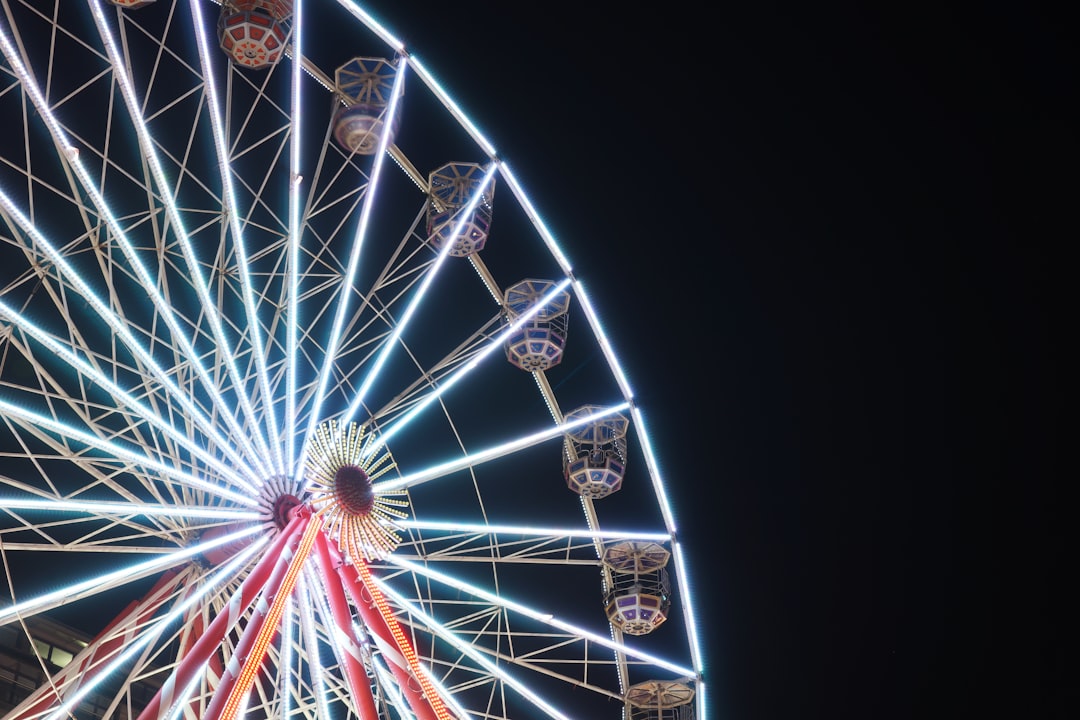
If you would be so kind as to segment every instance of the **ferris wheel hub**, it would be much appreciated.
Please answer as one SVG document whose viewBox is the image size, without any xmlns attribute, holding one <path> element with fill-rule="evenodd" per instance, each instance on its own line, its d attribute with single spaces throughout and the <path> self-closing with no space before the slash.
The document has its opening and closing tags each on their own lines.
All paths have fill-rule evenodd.
<svg viewBox="0 0 1080 720">
<path fill-rule="evenodd" d="M 364 469 L 355 464 L 346 464 L 338 468 L 334 475 L 333 482 L 333 492 L 342 509 L 352 515 L 361 516 L 369 514 L 374 506 L 375 496 L 369 475 Z"/>
<path fill-rule="evenodd" d="M 301 506 L 302 502 L 296 497 L 290 494 L 283 494 L 276 498 L 272 504 L 272 514 L 275 525 L 278 529 L 282 529 L 289 523 L 293 516 L 293 512 L 296 508 Z"/>
</svg>

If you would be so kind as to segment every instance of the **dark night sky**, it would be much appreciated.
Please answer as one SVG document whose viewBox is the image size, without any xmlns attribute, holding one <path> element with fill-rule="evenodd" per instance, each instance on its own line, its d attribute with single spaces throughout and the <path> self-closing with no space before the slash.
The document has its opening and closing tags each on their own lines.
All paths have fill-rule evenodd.
<svg viewBox="0 0 1080 720">
<path fill-rule="evenodd" d="M 586 3 L 407 3 L 368 3 L 434 72 L 507 158 L 593 293 L 647 414 L 694 568 L 715 718 L 843 718 L 971 717 L 989 709 L 1054 718 L 1079 699 L 1065 660 L 1076 639 L 1074 619 L 1066 617 L 1065 499 L 1061 471 L 1064 368 L 1058 350 L 1066 325 L 1064 270 L 1057 208 L 1075 200 L 1061 180 L 1077 140 L 1063 113 L 1066 91 L 1077 83 L 1066 59 L 1066 22 L 1038 4 L 926 5 L 760 2 L 654 17 L 651 9 L 624 5 L 603 15 Z"/>
</svg>

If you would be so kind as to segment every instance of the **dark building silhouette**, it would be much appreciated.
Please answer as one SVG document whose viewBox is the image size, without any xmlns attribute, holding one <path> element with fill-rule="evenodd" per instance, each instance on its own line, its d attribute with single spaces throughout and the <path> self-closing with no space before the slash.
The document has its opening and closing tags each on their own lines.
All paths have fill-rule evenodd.
<svg viewBox="0 0 1080 720">
<path fill-rule="evenodd" d="M 25 618 L 28 635 L 18 621 L 0 626 L 0 717 L 5 716 L 39 688 L 48 684 L 46 671 L 51 674 L 59 672 L 71 662 L 91 639 L 83 633 L 44 615 Z M 79 718 L 93 719 L 130 720 L 127 701 L 110 710 L 108 703 L 115 695 L 116 685 L 124 675 L 118 672 L 116 681 L 105 683 L 106 693 L 91 693 L 75 709 L 74 714 Z M 131 687 L 130 703 L 136 715 L 156 693 L 157 686 L 145 683 L 137 683 Z"/>
</svg>

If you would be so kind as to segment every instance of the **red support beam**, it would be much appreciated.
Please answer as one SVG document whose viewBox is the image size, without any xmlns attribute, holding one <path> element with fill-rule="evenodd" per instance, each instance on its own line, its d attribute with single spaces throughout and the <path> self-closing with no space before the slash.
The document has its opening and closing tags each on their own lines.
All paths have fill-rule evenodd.
<svg viewBox="0 0 1080 720">
<path fill-rule="evenodd" d="M 176 657 L 186 657 L 197 640 L 202 637 L 208 625 L 206 618 L 209 608 L 201 606 L 190 608 L 184 619 L 184 628 L 181 635 Z M 223 663 L 221 654 L 215 652 L 209 659 L 206 669 L 206 682 L 211 693 L 215 690 L 223 673 Z M 202 698 L 195 698 L 190 701 L 191 708 L 195 715 L 201 717 L 199 706 L 202 702 Z"/>
<path fill-rule="evenodd" d="M 319 516 L 312 516 L 305 512 L 308 521 L 295 553 L 288 558 L 287 570 L 279 581 L 276 576 L 266 584 L 256 610 L 252 615 L 238 645 L 229 661 L 223 680 L 206 711 L 205 716 L 208 720 L 233 720 L 251 689 L 255 676 L 262 666 L 266 651 L 279 629 L 280 620 L 288 599 L 321 531 L 322 522 Z"/>
<path fill-rule="evenodd" d="M 341 577 L 338 573 L 339 557 L 335 558 L 331 551 L 325 532 L 320 532 L 316 540 L 316 552 L 327 593 L 327 597 L 333 618 L 343 638 L 348 639 L 342 641 L 342 659 L 349 686 L 360 720 L 378 720 L 378 714 L 374 699 L 370 682 L 360 660 L 360 653 L 352 623 L 352 618 Z"/>
<path fill-rule="evenodd" d="M 172 705 L 178 691 L 182 692 L 211 659 L 212 655 L 221 645 L 226 634 L 240 619 L 247 608 L 273 576 L 285 572 L 287 561 L 281 562 L 282 554 L 291 554 L 298 543 L 301 530 L 310 518 L 296 513 L 289 524 L 279 533 L 258 563 L 244 580 L 239 590 L 225 610 L 217 615 L 207 628 L 206 632 L 191 646 L 187 654 L 183 656 L 170 677 L 139 716 L 137 720 L 159 720 L 164 717 Z"/>
<path fill-rule="evenodd" d="M 426 694 L 423 687 L 428 684 L 414 672 L 413 663 L 408 659 L 415 656 L 392 616 L 388 617 L 379 604 L 380 594 L 364 580 L 359 570 L 353 565 L 343 562 L 335 549 L 330 547 L 331 554 L 336 556 L 336 566 L 344 587 L 351 597 L 366 626 L 372 633 L 390 669 L 398 681 L 399 688 L 418 720 L 448 720 L 452 717 L 446 711 L 440 698 L 433 692 Z"/>
</svg>

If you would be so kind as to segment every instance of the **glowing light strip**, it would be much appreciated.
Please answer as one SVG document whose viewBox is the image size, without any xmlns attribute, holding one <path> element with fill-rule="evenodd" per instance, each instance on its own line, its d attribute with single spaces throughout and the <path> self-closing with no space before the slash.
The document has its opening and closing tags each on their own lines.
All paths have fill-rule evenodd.
<svg viewBox="0 0 1080 720">
<path fill-rule="evenodd" d="M 304 576 L 300 576 L 299 581 L 299 592 L 303 600 L 300 604 L 302 629 L 311 676 L 311 691 L 315 699 L 318 718 L 331 718 L 327 695 L 329 691 L 325 678 L 325 669 L 320 659 L 318 634 L 315 627 L 314 614 L 315 598 Z"/>
<path fill-rule="evenodd" d="M 453 533 L 487 535 L 507 534 L 525 536 L 535 536 L 541 538 L 579 538 L 609 540 L 632 540 L 666 542 L 672 540 L 668 533 L 648 533 L 626 530 L 596 530 L 533 526 L 520 526 L 464 523 L 457 521 L 442 522 L 438 521 L 422 521 L 410 519 L 395 520 L 394 524 L 403 529 L 433 530 Z"/>
<path fill-rule="evenodd" d="M 210 482 L 183 472 L 173 467 L 156 461 L 115 444 L 101 439 L 71 427 L 66 424 L 19 407 L 4 400 L 0 400 L 0 411 L 13 418 L 17 418 L 32 425 L 54 432 L 68 439 L 76 441 L 109 454 L 111 458 L 92 458 L 102 462 L 114 459 L 122 460 L 151 469 L 163 476 L 171 478 L 183 484 L 205 490 L 219 496 L 228 498 L 247 506 L 258 506 L 257 500 L 218 486 Z"/>
<path fill-rule="evenodd" d="M 66 346 L 55 340 L 35 324 L 0 300 L 0 315 L 44 346 L 48 350 L 62 359 L 79 373 L 107 391 L 114 400 L 134 411 L 136 415 L 149 423 L 226 478 L 235 484 L 256 493 L 256 488 L 236 474 L 230 468 L 162 419 L 161 414 L 138 400 L 118 386 L 103 373 L 74 353 Z"/>
<path fill-rule="evenodd" d="M 16 551 L 68 553 L 72 552 L 128 555 L 145 554 L 162 555 L 172 552 L 170 548 L 158 546 L 126 545 L 106 545 L 86 543 L 86 544 L 73 543 L 69 545 L 49 542 L 15 542 L 3 541 L 3 549 L 7 551 Z M 127 536 L 125 540 L 135 536 Z"/>
<path fill-rule="evenodd" d="M 397 52 L 402 54 L 405 49 L 404 44 L 391 34 L 369 14 L 361 8 L 354 2 L 350 0 L 339 0 L 339 4 L 359 19 Z"/>
<path fill-rule="evenodd" d="M 549 703 L 541 696 L 532 691 L 528 686 L 515 678 L 474 648 L 471 644 L 461 639 L 444 625 L 380 581 L 379 585 L 386 595 L 394 599 L 397 604 L 405 608 L 411 615 L 420 619 L 425 626 L 433 630 L 439 637 L 488 671 L 492 675 L 499 678 L 507 685 L 541 709 L 550 717 L 560 720 L 571 720 L 571 716 L 565 715 Z"/>
<path fill-rule="evenodd" d="M 421 668 L 418 657 L 405 635 L 385 598 L 374 580 L 366 563 L 360 561 L 354 563 L 359 575 L 370 594 L 398 648 L 405 657 L 412 673 L 420 684 L 423 695 L 439 720 L 453 720 L 442 701 L 442 696 L 438 694 Z"/>
<path fill-rule="evenodd" d="M 351 250 L 345 277 L 340 290 L 339 301 L 320 374 L 319 380 L 298 466 L 294 471 L 299 476 L 305 464 L 307 440 L 313 436 L 322 419 L 320 413 L 333 368 L 336 354 L 339 347 L 350 300 L 350 291 L 353 286 L 360 258 L 360 251 L 363 245 L 383 168 L 390 136 L 389 128 L 392 127 L 401 95 L 404 81 L 406 64 L 401 63 L 398 69 L 391 98 L 384 123 L 385 132 L 380 136 L 378 148 L 362 206 L 358 225 Z"/>
<path fill-rule="evenodd" d="M 201 426 L 203 431 L 224 448 L 230 447 L 216 430 L 215 426 L 189 398 L 175 386 L 170 377 L 164 373 L 146 351 L 119 322 L 107 308 L 93 293 L 77 273 L 73 273 L 65 261 L 15 207 L 1 190 L 0 199 L 9 213 L 19 221 L 20 227 L 46 249 L 54 263 L 65 268 L 74 287 L 91 303 L 102 318 L 124 342 L 153 372 L 158 380 L 186 410 L 190 418 Z M 138 277 L 141 285 L 166 323 L 205 386 L 212 390 L 215 385 L 188 339 L 181 330 L 169 304 L 161 297 L 154 279 L 139 259 L 127 238 L 126 234 L 77 156 L 67 153 L 68 163 L 79 179 L 81 185 L 106 223 Z M 0 45 L 11 66 L 51 134 L 58 149 L 74 147 L 48 105 L 40 89 L 23 64 L 6 32 L 0 26 Z M 235 436 L 243 441 L 247 437 L 218 393 L 212 391 L 211 395 Z M 258 460 L 258 454 L 248 447 L 248 452 Z"/>
<path fill-rule="evenodd" d="M 633 394 L 628 381 L 619 364 L 614 351 L 599 319 L 589 300 L 582 284 L 579 280 L 575 280 L 576 296 L 585 313 L 590 326 L 609 367 L 613 373 L 623 395 L 628 401 L 632 401 Z"/>
<path fill-rule="evenodd" d="M 288 289 L 286 319 L 286 369 L 285 424 L 288 429 L 286 464 L 288 468 L 295 468 L 298 438 L 289 419 L 296 417 L 296 389 L 297 383 L 299 308 L 299 276 L 301 224 L 301 144 L 300 140 L 302 115 L 301 93 L 303 68 L 301 48 L 303 1 L 295 0 L 292 30 L 293 36 L 293 101 L 291 113 L 291 170 L 288 247 L 287 255 Z"/>
<path fill-rule="evenodd" d="M 169 705 L 172 709 L 165 717 L 165 720 L 181 720 L 188 708 L 188 700 L 203 679 L 200 675 L 196 674 L 182 691 L 175 702 Z"/>
<path fill-rule="evenodd" d="M 431 466 L 424 470 L 402 476 L 396 479 L 375 482 L 372 487 L 376 494 L 393 491 L 415 486 L 446 475 L 508 455 L 557 437 L 564 436 L 570 430 L 581 425 L 593 422 L 628 408 L 629 403 L 622 403 L 552 427 L 485 450 L 470 454 L 458 459 Z"/>
<path fill-rule="evenodd" d="M 410 321 L 454 246 L 454 242 L 445 242 L 432 265 L 425 274 L 419 287 L 414 292 L 405 310 L 397 319 L 390 334 L 382 341 L 380 351 L 355 395 L 343 417 L 343 423 L 351 422 L 366 398 L 367 391 L 377 379 L 391 352 L 397 349 L 398 340 L 409 326 Z M 492 165 L 486 172 L 482 182 L 478 185 L 468 204 L 457 212 L 458 216 L 452 237 L 456 238 L 461 234 L 487 189 L 496 168 Z M 474 357 L 473 364 L 479 360 Z M 427 402 L 433 402 L 430 397 Z"/>
<path fill-rule="evenodd" d="M 168 506 L 140 503 L 88 501 L 76 499 L 23 499 L 0 496 L 0 509 L 39 510 L 123 516 L 141 515 L 157 517 L 170 517 L 242 520 L 259 520 L 262 513 L 229 508 L 218 508 L 198 506 Z"/>
<path fill-rule="evenodd" d="M 556 619 L 551 613 L 542 613 L 520 603 L 508 599 L 504 593 L 497 595 L 484 589 L 419 564 L 392 555 L 388 562 L 418 575 L 436 580 L 452 588 L 466 592 L 493 605 L 511 610 L 570 634 L 578 638 L 596 643 L 602 646 L 683 676 L 691 676 L 697 673 L 692 669 L 640 651 L 566 622 Z"/>
<path fill-rule="evenodd" d="M 632 411 L 633 417 L 633 426 L 637 435 L 653 485 L 654 491 L 663 515 L 665 522 L 673 537 L 677 537 L 677 527 L 674 515 L 649 437 L 644 416 L 640 408 L 635 407 Z M 689 602 L 681 603 L 686 627 L 690 638 L 692 658 L 695 666 L 701 667 L 701 650 L 693 604 Z M 676 577 L 680 595 L 686 598 L 694 597 L 688 583 L 688 575 L 686 571 L 681 544 L 674 541 L 672 551 L 677 567 Z"/>
<path fill-rule="evenodd" d="M 128 645 L 126 650 L 115 658 L 104 668 L 90 679 L 83 681 L 71 697 L 66 698 L 45 720 L 63 720 L 72 715 L 75 707 L 102 682 L 114 672 L 129 662 L 165 628 L 177 620 L 182 619 L 188 609 L 199 602 L 221 583 L 231 578 L 264 542 L 261 540 L 245 549 L 213 575 L 204 585 L 169 612 L 151 625 L 156 627 L 155 631 L 146 630 L 139 638 Z M 189 688 L 193 689 L 195 683 L 189 683 Z"/>
<path fill-rule="evenodd" d="M 519 317 L 502 332 L 491 340 L 484 349 L 475 355 L 448 377 L 443 379 L 438 387 L 381 433 L 372 445 L 368 448 L 363 457 L 367 457 L 383 446 L 386 442 L 440 397 L 463 379 L 487 357 L 501 348 L 508 338 L 560 295 L 569 283 L 570 279 L 564 279 Z"/>
<path fill-rule="evenodd" d="M 292 592 L 303 565 L 313 548 L 316 536 L 322 525 L 320 516 L 313 516 L 305 529 L 296 552 L 290 563 L 277 593 L 272 601 L 250 651 L 223 707 L 219 720 L 233 720 L 245 699 L 261 666 L 263 658 L 270 643 L 279 629 L 279 622 L 288 597 Z"/>
<path fill-rule="evenodd" d="M 567 276 L 572 275 L 572 267 L 570 261 L 563 253 L 527 196 L 523 188 L 511 171 L 509 166 L 504 160 L 501 164 L 501 175 L 524 211 L 535 227 L 548 248 Z"/>
<path fill-rule="evenodd" d="M 279 677 L 280 686 L 278 690 L 280 694 L 280 718 L 288 718 L 291 714 L 292 687 L 291 680 L 291 665 L 294 653 L 293 649 L 294 621 L 296 605 L 291 597 L 286 600 L 286 608 L 282 620 L 279 666 L 280 670 Z"/>
<path fill-rule="evenodd" d="M 406 699 L 400 689 L 397 680 L 387 668 L 386 659 L 381 656 L 377 659 L 373 659 L 371 665 L 380 686 L 390 704 L 404 720 L 416 720 L 416 716 L 412 712 Z M 463 713 L 458 714 L 462 717 L 468 717 Z"/>
<path fill-rule="evenodd" d="M 653 486 L 654 492 L 659 503 L 665 523 L 673 534 L 677 534 L 677 528 L 671 506 L 665 490 L 648 435 L 645 430 L 646 424 L 642 413 L 639 408 L 635 407 L 632 412 L 633 418 L 633 427 L 637 432 Z"/>
<path fill-rule="evenodd" d="M 208 42 L 200 2 L 190 2 L 206 88 L 206 96 L 219 165 L 227 214 L 237 256 L 237 266 L 241 281 L 243 302 L 247 317 L 248 329 L 254 349 L 257 376 L 267 410 L 265 414 L 271 438 L 278 438 L 278 426 L 273 407 L 273 395 L 271 391 L 261 324 L 255 304 L 255 296 L 249 270 L 249 263 L 232 176 L 232 170 L 222 121 L 217 87 L 210 58 L 222 55 L 217 47 L 212 55 L 210 46 Z M 271 445 L 278 473 L 283 474 L 284 470 L 280 443 L 274 441 Z"/>
<path fill-rule="evenodd" d="M 481 134 L 479 130 L 435 79 L 432 75 L 415 56 L 410 55 L 409 60 L 415 71 L 425 82 L 434 95 L 461 126 L 493 161 L 498 162 L 496 157 L 497 153 L 493 145 Z"/>
<path fill-rule="evenodd" d="M 692 661 L 696 668 L 700 668 L 698 677 L 704 673 L 701 650 L 698 634 L 697 623 L 693 609 L 693 603 L 683 602 L 684 621 L 690 636 L 690 650 L 692 654 Z M 676 577 L 678 581 L 680 596 L 685 598 L 698 597 L 691 594 L 692 590 L 687 581 L 687 569 L 685 563 L 682 544 L 675 541 L 672 548 L 672 553 L 676 566 Z"/>
<path fill-rule="evenodd" d="M 173 197 L 148 129 L 141 115 L 134 88 L 126 72 L 127 66 L 110 31 L 99 0 L 90 0 L 92 14 L 113 66 L 113 78 L 120 88 L 142 150 L 158 188 L 162 200 L 187 264 L 191 282 L 200 299 L 205 318 L 210 325 L 218 348 L 222 349 L 231 347 L 226 337 L 216 305 L 210 293 L 197 258 L 194 253 L 189 236 Z M 261 454 L 250 459 L 266 474 L 267 470 L 262 458 L 273 458 L 263 434 L 254 429 L 261 426 L 245 392 L 238 392 L 245 387 L 237 367 L 234 353 L 224 352 L 221 360 L 238 391 L 236 395 L 237 401 L 247 416 L 250 427 L 246 435 L 254 439 Z"/>
<path fill-rule="evenodd" d="M 256 525 L 249 528 L 222 536 L 175 552 L 169 555 L 152 559 L 64 587 L 29 600 L 16 603 L 0 610 L 0 625 L 5 624 L 8 619 L 21 615 L 31 614 L 69 602 L 75 601 L 100 591 L 118 580 L 129 582 L 137 580 L 150 573 L 160 571 L 176 565 L 183 561 L 217 547 L 249 536 L 262 531 L 261 526 Z"/>
</svg>

